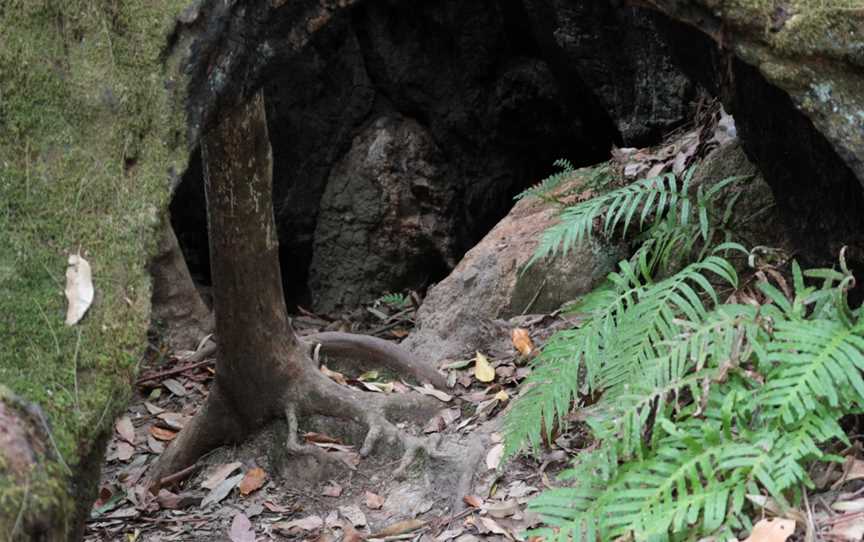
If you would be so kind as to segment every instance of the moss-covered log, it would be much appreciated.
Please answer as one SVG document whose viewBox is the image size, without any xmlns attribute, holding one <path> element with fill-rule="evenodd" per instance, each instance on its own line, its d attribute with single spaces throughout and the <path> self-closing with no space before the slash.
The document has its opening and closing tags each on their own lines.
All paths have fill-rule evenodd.
<svg viewBox="0 0 864 542">
<path fill-rule="evenodd" d="M 0 460 L 0 538 L 17 540 L 78 539 L 94 496 L 104 449 L 116 415 L 131 393 L 131 381 L 146 341 L 151 291 L 145 265 L 155 246 L 157 228 L 168 197 L 171 171 L 183 171 L 186 153 L 182 111 L 170 106 L 161 58 L 174 15 L 182 8 L 182 1 L 132 2 L 13 0 L 0 3 L 0 235 L 0 379 L 17 399 L 0 401 L 0 408 L 17 432 L 17 446 L 31 446 L 27 462 L 14 464 Z M 64 273 L 68 254 L 79 253 L 91 262 L 96 293 L 94 303 L 80 324 L 64 326 Z M 0 443 L 0 459 L 18 455 L 10 439 Z M 33 405 L 25 410 L 10 405 Z"/>
</svg>

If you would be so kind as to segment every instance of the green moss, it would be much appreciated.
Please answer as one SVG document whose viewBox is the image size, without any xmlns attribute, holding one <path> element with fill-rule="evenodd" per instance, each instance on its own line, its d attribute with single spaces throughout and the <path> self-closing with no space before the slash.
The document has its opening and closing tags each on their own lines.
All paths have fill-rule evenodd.
<svg viewBox="0 0 864 542">
<path fill-rule="evenodd" d="M 171 19 L 183 6 L 183 1 L 120 2 L 115 0 L 10 0 L 0 7 L 0 185 L 0 382 L 22 397 L 43 406 L 61 455 L 72 470 L 88 455 L 128 398 L 137 362 L 143 350 L 149 315 L 149 287 L 145 264 L 154 245 L 153 232 L 168 197 L 169 169 L 182 170 L 185 158 L 181 114 L 170 107 L 163 84 L 165 76 L 159 59 Z M 92 308 L 79 326 L 64 326 L 66 256 L 79 251 L 91 262 L 96 293 Z M 12 502 L 0 476 L 0 503 L 7 511 Z"/>
</svg>

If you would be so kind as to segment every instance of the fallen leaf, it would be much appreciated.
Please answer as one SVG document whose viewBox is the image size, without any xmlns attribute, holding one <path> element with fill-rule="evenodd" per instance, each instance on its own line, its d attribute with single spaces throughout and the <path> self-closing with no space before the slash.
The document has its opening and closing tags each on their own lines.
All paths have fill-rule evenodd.
<svg viewBox="0 0 864 542">
<path fill-rule="evenodd" d="M 485 527 L 490 531 L 495 534 L 507 536 L 509 539 L 510 533 L 493 519 L 488 517 L 481 517 L 480 520 L 484 527 Z"/>
<path fill-rule="evenodd" d="M 322 495 L 330 497 L 340 497 L 343 492 L 343 487 L 335 482 L 332 482 L 325 486 L 321 493 Z"/>
<path fill-rule="evenodd" d="M 379 371 L 371 370 L 373 371 L 368 371 L 360 375 L 357 379 L 360 381 L 374 381 L 378 379 L 379 375 Z"/>
<path fill-rule="evenodd" d="M 486 459 L 486 464 L 488 469 L 492 470 L 497 469 L 499 465 L 503 455 L 504 449 L 504 445 L 500 443 L 495 445 L 491 448 L 487 454 Z"/>
<path fill-rule="evenodd" d="M 277 504 L 269 500 L 263 502 L 263 506 L 273 513 L 277 513 L 282 514 L 292 512 L 293 508 Z"/>
<path fill-rule="evenodd" d="M 181 397 L 185 396 L 187 394 L 187 390 L 185 388 L 181 383 L 174 379 L 167 379 L 162 382 L 163 386 L 176 396 Z"/>
<path fill-rule="evenodd" d="M 523 356 L 528 356 L 534 351 L 534 345 L 530 337 L 528 330 L 523 328 L 514 328 L 511 333 L 511 339 L 514 346 L 519 353 Z"/>
<path fill-rule="evenodd" d="M 494 399 L 503 402 L 507 401 L 510 398 L 506 391 L 502 390 L 501 390 L 494 395 Z"/>
<path fill-rule="evenodd" d="M 156 417 L 161 420 L 171 429 L 178 431 L 182 429 L 185 423 L 187 418 L 183 415 L 178 413 L 170 412 L 163 412 Z"/>
<path fill-rule="evenodd" d="M 323 374 L 335 382 L 342 385 L 347 385 L 347 381 L 344 375 L 338 372 L 330 370 L 325 365 L 321 365 L 320 370 L 322 374 Z"/>
<path fill-rule="evenodd" d="M 853 541 L 860 541 L 864 536 L 864 517 L 857 513 L 850 513 L 837 517 L 831 518 L 832 526 L 828 534 L 831 534 L 831 540 Z M 784 542 L 785 540 L 778 539 L 779 542 Z"/>
<path fill-rule="evenodd" d="M 449 529 L 442 532 L 435 538 L 435 542 L 446 542 L 461 535 L 465 530 L 461 528 L 456 528 L 454 529 Z"/>
<path fill-rule="evenodd" d="M 144 405 L 148 412 L 152 415 L 158 415 L 166 410 L 145 400 Z"/>
<path fill-rule="evenodd" d="M 241 481 L 244 475 L 242 473 L 227 479 L 211 490 L 201 501 L 201 508 L 204 508 L 210 504 L 221 502 Z"/>
<path fill-rule="evenodd" d="M 338 439 L 325 434 L 314 432 L 308 432 L 304 434 L 304 441 L 311 443 L 325 443 L 342 444 L 342 442 Z"/>
<path fill-rule="evenodd" d="M 463 495 L 463 501 L 470 506 L 474 508 L 480 508 L 483 504 L 483 499 L 478 496 L 474 495 Z"/>
<path fill-rule="evenodd" d="M 763 519 L 755 524 L 749 537 L 743 542 L 785 542 L 795 531 L 796 522 L 790 519 L 776 518 L 770 519 Z"/>
<path fill-rule="evenodd" d="M 382 508 L 386 499 L 381 496 L 369 491 L 365 491 L 365 504 L 369 509 L 374 510 L 378 510 Z"/>
<path fill-rule="evenodd" d="M 228 535 L 231 542 L 255 542 L 255 534 L 249 519 L 245 514 L 239 512 L 234 516 Z"/>
<path fill-rule="evenodd" d="M 253 492 L 262 487 L 267 476 L 264 470 L 258 467 L 256 467 L 249 470 L 244 476 L 239 485 L 240 493 L 245 496 Z"/>
<path fill-rule="evenodd" d="M 428 383 L 423 386 L 412 386 L 410 387 L 422 394 L 434 397 L 439 400 L 443 402 L 448 402 L 452 400 L 452 396 L 442 391 L 438 390 Z"/>
<path fill-rule="evenodd" d="M 134 427 L 129 417 L 124 415 L 115 421 L 115 429 L 120 438 L 131 444 L 135 444 L 135 432 Z"/>
<path fill-rule="evenodd" d="M 234 462 L 230 463 L 219 465 L 212 470 L 205 480 L 201 483 L 201 487 L 211 490 L 218 486 L 220 484 L 231 474 L 242 466 L 242 463 L 238 462 Z"/>
<path fill-rule="evenodd" d="M 782 515 L 782 509 L 775 500 L 766 496 L 749 494 L 745 496 L 751 502 L 773 514 L 778 516 Z"/>
<path fill-rule="evenodd" d="M 160 507 L 164 509 L 176 509 L 180 507 L 181 496 L 165 489 L 160 489 L 156 497 L 156 499 Z"/>
<path fill-rule="evenodd" d="M 314 531 L 320 529 L 323 525 L 323 519 L 317 515 L 311 515 L 300 519 L 289 521 L 283 521 L 275 523 L 271 526 L 276 530 L 287 531 L 294 531 L 298 530 L 307 531 Z"/>
<path fill-rule="evenodd" d="M 506 500 L 508 501 L 497 503 L 487 503 L 483 508 L 490 517 L 499 519 L 508 517 L 514 515 L 519 509 L 519 504 L 514 500 Z"/>
<path fill-rule="evenodd" d="M 130 444 L 126 442 L 117 442 L 116 457 L 117 459 L 123 462 L 129 461 L 134 453 L 134 447 Z"/>
<path fill-rule="evenodd" d="M 162 441 L 168 441 L 173 440 L 176 436 L 178 432 L 152 425 L 149 429 L 150 434 L 155 438 Z"/>
<path fill-rule="evenodd" d="M 390 525 L 379 531 L 369 536 L 369 538 L 381 538 L 400 535 L 414 531 L 425 526 L 427 522 L 417 519 L 410 519 L 408 520 L 400 521 Z"/>
<path fill-rule="evenodd" d="M 363 527 L 367 525 L 367 520 L 365 515 L 356 504 L 347 506 L 339 507 L 340 512 L 344 518 L 351 522 L 354 527 Z"/>
<path fill-rule="evenodd" d="M 864 499 L 855 499 L 848 501 L 841 501 L 833 503 L 831 506 L 832 509 L 843 512 L 859 512 L 864 511 Z"/>
<path fill-rule="evenodd" d="M 495 378 L 495 370 L 490 364 L 486 356 L 481 353 L 482 352 L 477 351 L 475 359 L 474 375 L 477 380 L 485 383 L 492 382 Z"/>
<path fill-rule="evenodd" d="M 83 317 L 91 305 L 94 297 L 94 291 L 91 268 L 89 262 L 81 256 L 73 254 L 68 257 L 68 266 L 66 272 L 66 280 L 65 293 L 68 303 L 65 323 L 68 327 L 77 324 Z"/>
</svg>

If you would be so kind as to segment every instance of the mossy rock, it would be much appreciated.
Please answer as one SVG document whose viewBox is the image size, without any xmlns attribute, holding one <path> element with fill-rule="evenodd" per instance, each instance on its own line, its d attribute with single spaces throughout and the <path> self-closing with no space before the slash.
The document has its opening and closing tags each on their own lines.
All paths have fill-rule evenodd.
<svg viewBox="0 0 864 542">
<path fill-rule="evenodd" d="M 100 3 L 89 0 L 54 2 L 11 0 L 0 6 L 0 194 L 0 356 L 0 380 L 23 402 L 40 406 L 51 441 L 50 453 L 43 454 L 24 486 L 7 465 L 0 465 L 0 533 L 13 539 L 78 539 L 94 496 L 105 445 L 117 413 L 126 405 L 137 365 L 146 343 L 150 289 L 145 265 L 155 245 L 155 232 L 169 195 L 170 171 L 182 171 L 186 157 L 182 110 L 173 106 L 165 88 L 165 74 L 161 57 L 175 13 L 183 7 L 180 1 Z M 64 326 L 64 274 L 68 254 L 80 253 L 91 263 L 96 291 L 95 302 L 78 326 Z"/>
</svg>

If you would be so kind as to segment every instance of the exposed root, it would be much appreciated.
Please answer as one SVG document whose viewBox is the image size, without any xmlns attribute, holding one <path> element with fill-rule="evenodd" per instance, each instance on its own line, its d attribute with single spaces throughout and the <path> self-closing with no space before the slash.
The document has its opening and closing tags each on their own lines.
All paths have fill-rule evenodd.
<svg viewBox="0 0 864 542">
<path fill-rule="evenodd" d="M 330 464 L 344 468 L 350 467 L 344 462 L 323 450 L 313 445 L 302 444 L 298 439 L 299 429 L 296 411 L 296 407 L 294 403 L 289 403 L 285 408 L 285 415 L 288 426 L 288 438 L 286 444 L 286 448 L 290 454 L 299 456 L 304 455 L 310 456 L 323 464 Z"/>
<path fill-rule="evenodd" d="M 321 344 L 321 351 L 324 355 L 356 361 L 367 366 L 383 366 L 397 373 L 410 376 L 424 383 L 429 383 L 440 389 L 445 389 L 447 380 L 429 364 L 413 355 L 399 345 L 386 340 L 371 336 L 339 332 L 323 332 L 309 336 L 305 340 L 314 346 Z"/>
</svg>

